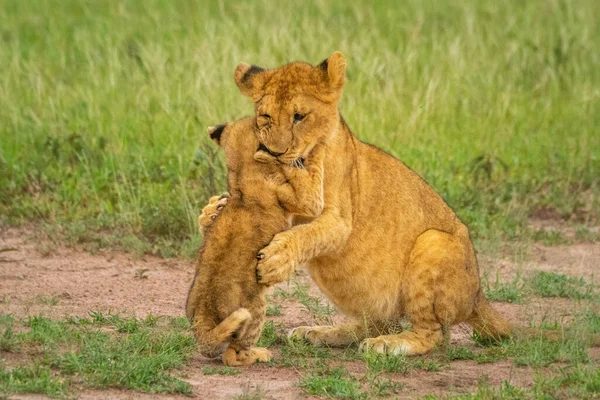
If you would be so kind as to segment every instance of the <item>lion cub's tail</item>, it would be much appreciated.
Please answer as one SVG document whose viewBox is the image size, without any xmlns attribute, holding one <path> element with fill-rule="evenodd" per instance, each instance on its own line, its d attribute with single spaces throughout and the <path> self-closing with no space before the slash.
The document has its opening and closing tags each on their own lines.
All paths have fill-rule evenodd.
<svg viewBox="0 0 600 400">
<path fill-rule="evenodd" d="M 250 312 L 245 308 L 241 308 L 233 312 L 215 327 L 207 331 L 202 331 L 201 327 L 196 324 L 196 334 L 200 347 L 200 351 L 210 356 L 216 356 L 216 354 L 222 350 L 222 346 L 230 340 L 232 335 L 245 323 L 252 318 Z"/>
<path fill-rule="evenodd" d="M 495 310 L 491 306 L 481 291 L 472 315 L 467 321 L 473 328 L 475 332 L 484 338 L 498 340 L 511 336 L 512 331 L 511 325 Z"/>
<path fill-rule="evenodd" d="M 567 333 L 563 331 L 557 331 L 545 330 L 537 328 L 531 328 L 516 326 L 512 326 L 497 312 L 492 307 L 481 292 L 478 297 L 477 304 L 472 315 L 467 321 L 473 328 L 475 332 L 485 339 L 498 340 L 512 336 L 519 338 L 527 338 L 540 337 L 550 341 L 560 341 L 565 339 Z M 589 336 L 588 340 L 591 347 L 600 347 L 600 335 L 594 334 Z"/>
</svg>

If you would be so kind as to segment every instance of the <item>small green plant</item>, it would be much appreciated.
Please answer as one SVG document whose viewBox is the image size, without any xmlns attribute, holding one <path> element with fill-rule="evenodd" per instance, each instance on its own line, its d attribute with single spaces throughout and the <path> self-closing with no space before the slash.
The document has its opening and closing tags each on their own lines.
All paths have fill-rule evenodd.
<svg viewBox="0 0 600 400">
<path fill-rule="evenodd" d="M 20 342 L 18 337 L 13 331 L 12 326 L 6 326 L 0 335 L 0 351 L 12 352 L 18 349 Z"/>
<path fill-rule="evenodd" d="M 367 398 L 367 394 L 362 392 L 360 382 L 349 374 L 343 365 L 333 368 L 329 368 L 326 363 L 320 363 L 312 372 L 307 375 L 302 377 L 300 381 L 300 386 L 308 395 L 326 396 L 332 398 L 359 399 L 363 399 Z"/>
<path fill-rule="evenodd" d="M 533 390 L 536 398 L 565 398 L 594 399 L 600 397 L 600 369 L 594 366 L 580 365 L 567 366 L 558 368 L 560 374 L 544 374 L 538 373 L 535 379 L 535 384 Z"/>
<path fill-rule="evenodd" d="M 590 242 L 592 243 L 600 241 L 600 231 L 593 231 L 586 226 L 577 226 L 575 233 L 575 240 L 582 242 Z"/>
<path fill-rule="evenodd" d="M 505 348 L 501 346 L 494 346 L 486 348 L 484 351 L 477 353 L 474 359 L 476 362 L 481 364 L 497 362 L 499 360 L 507 357 L 507 352 Z"/>
<path fill-rule="evenodd" d="M 388 378 L 383 378 L 379 376 L 367 376 L 367 380 L 370 388 L 369 393 L 377 397 L 388 397 L 399 393 L 403 389 L 405 385 L 399 382 L 395 382 Z"/>
<path fill-rule="evenodd" d="M 323 359 L 324 358 L 330 358 L 332 354 L 331 350 L 326 347 L 321 347 L 315 346 L 306 341 L 301 340 L 294 338 L 286 338 L 283 339 L 283 344 L 280 349 L 280 359 L 277 363 L 283 366 L 300 367 L 307 367 L 308 363 L 307 360 L 311 358 Z"/>
<path fill-rule="evenodd" d="M 322 305 L 322 301 L 318 298 L 309 294 L 308 291 L 309 286 L 295 281 L 294 284 L 294 289 L 291 291 L 285 291 L 277 287 L 273 295 L 285 299 L 296 298 L 305 308 L 309 312 L 310 312 L 315 322 L 322 322 L 331 323 L 331 316 L 335 314 L 335 310 L 327 303 Z"/>
<path fill-rule="evenodd" d="M 213 367 L 204 367 L 201 372 L 205 375 L 237 375 L 241 373 L 239 369 L 227 366 L 223 367 L 219 367 L 221 368 Z"/>
<path fill-rule="evenodd" d="M 24 347 L 30 348 L 34 344 L 41 352 L 38 364 L 27 365 L 22 368 L 3 372 L 1 385 L 9 392 L 22 393 L 42 393 L 38 387 L 43 385 L 46 394 L 53 396 L 57 382 L 68 387 L 72 376 L 77 376 L 77 381 L 84 386 L 98 388 L 117 387 L 149 392 L 190 394 L 191 389 L 190 385 L 168 374 L 168 370 L 182 366 L 195 349 L 195 340 L 184 330 L 171 330 L 167 332 L 156 330 L 159 319 L 150 315 L 143 319 L 138 319 L 134 317 L 122 318 L 117 315 L 104 315 L 100 313 L 92 313 L 90 318 L 67 318 L 62 322 L 39 316 L 30 317 L 22 322 L 27 329 L 15 333 L 10 325 L 4 331 L 0 343 L 18 353 Z M 24 382 L 20 383 L 15 377 L 26 376 L 33 370 L 40 376 L 35 387 Z M 103 326 L 113 326 L 116 330 L 107 332 Z"/>
<path fill-rule="evenodd" d="M 57 296 L 45 296 L 37 295 L 35 299 L 35 303 L 42 304 L 44 304 L 52 306 L 57 305 L 61 299 Z"/>
<path fill-rule="evenodd" d="M 583 341 L 576 338 L 566 338 L 562 340 L 549 340 L 539 335 L 539 337 L 529 337 L 522 339 L 513 339 L 506 344 L 506 355 L 513 357 L 514 365 L 525 366 L 547 366 L 556 362 L 566 362 L 575 364 L 588 362 L 589 358 L 587 351 L 587 347 Z"/>
<path fill-rule="evenodd" d="M 282 329 L 282 324 L 280 323 L 276 325 L 273 321 L 269 320 L 265 324 L 261 333 L 257 346 L 264 347 L 269 347 L 275 344 L 283 343 L 285 342 L 285 338 L 281 336 L 278 331 Z"/>
<path fill-rule="evenodd" d="M 408 357 L 401 355 L 394 355 L 380 354 L 372 352 L 366 352 L 363 357 L 364 360 L 369 371 L 376 373 L 384 371 L 390 373 L 397 373 L 406 374 L 413 370 L 418 369 L 428 371 L 440 371 L 444 365 L 433 359 L 426 359 L 422 358 Z"/>
<path fill-rule="evenodd" d="M 245 388 L 244 387 L 243 393 L 240 395 L 234 397 L 233 399 L 236 400 L 260 400 L 264 399 L 266 395 L 266 391 L 261 387 L 252 388 L 249 386 Z"/>
<path fill-rule="evenodd" d="M 135 271 L 134 278 L 137 279 L 148 279 L 147 271 L 148 273 L 149 269 L 147 268 L 143 268 Z"/>
<path fill-rule="evenodd" d="M 14 316 L 11 314 L 0 314 L 0 326 L 4 325 L 7 326 L 12 326 L 12 325 L 14 322 Z"/>
<path fill-rule="evenodd" d="M 560 297 L 572 299 L 592 299 L 594 296 L 594 288 L 592 284 L 588 284 L 583 278 L 570 277 L 566 275 L 552 272 L 542 271 L 536 271 L 531 279 L 530 284 L 535 294 L 544 297 Z"/>
<path fill-rule="evenodd" d="M 484 288 L 487 299 L 491 301 L 514 303 L 518 304 L 522 303 L 524 285 L 519 274 L 511 282 L 507 283 L 499 281 L 498 275 L 493 285 L 490 285 L 489 281 L 485 284 Z"/>
<path fill-rule="evenodd" d="M 491 387 L 485 379 L 484 381 L 480 382 L 476 393 L 449 397 L 449 399 L 472 400 L 504 399 L 509 400 L 520 400 L 533 398 L 526 390 L 511 385 L 508 381 L 504 381 L 499 387 Z"/>
<path fill-rule="evenodd" d="M 472 351 L 464 347 L 458 347 L 448 346 L 446 353 L 446 357 L 450 360 L 473 360 L 477 357 Z"/>
<path fill-rule="evenodd" d="M 269 316 L 280 316 L 281 314 L 281 310 L 279 305 L 274 305 L 272 306 L 268 306 L 266 311 L 266 315 Z"/>
<path fill-rule="evenodd" d="M 549 230 L 539 229 L 541 230 L 534 231 L 532 235 L 532 239 L 536 241 L 541 242 L 546 246 L 552 246 L 562 244 L 568 244 L 571 242 L 566 239 L 560 231 L 556 230 Z"/>
<path fill-rule="evenodd" d="M 50 397 L 66 397 L 69 392 L 69 384 L 68 380 L 62 377 L 55 377 L 49 367 L 36 363 L 26 366 L 21 366 L 10 369 L 0 365 L 0 396 L 10 396 L 16 393 L 33 393 L 46 395 Z"/>
</svg>

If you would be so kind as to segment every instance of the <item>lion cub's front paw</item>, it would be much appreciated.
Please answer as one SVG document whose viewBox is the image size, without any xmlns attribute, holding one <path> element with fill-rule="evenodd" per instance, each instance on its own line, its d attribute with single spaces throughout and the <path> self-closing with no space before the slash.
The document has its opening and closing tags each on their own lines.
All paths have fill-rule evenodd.
<svg viewBox="0 0 600 400">
<path fill-rule="evenodd" d="M 257 278 L 259 283 L 270 286 L 287 280 L 290 275 L 294 270 L 296 266 L 295 259 L 288 245 L 286 240 L 279 235 L 276 235 L 267 247 L 263 249 L 258 253 L 257 258 L 259 261 L 257 268 Z"/>
<path fill-rule="evenodd" d="M 244 366 L 253 364 L 257 362 L 269 362 L 272 358 L 272 353 L 266 348 L 255 347 L 253 348 L 240 350 L 239 352 L 229 346 L 223 353 L 222 357 L 223 363 L 227 366 Z"/>
<path fill-rule="evenodd" d="M 373 352 L 381 354 L 404 355 L 411 355 L 416 354 L 410 342 L 403 339 L 398 335 L 384 335 L 374 338 L 367 338 L 362 341 L 359 347 L 359 351 L 366 352 Z"/>
<path fill-rule="evenodd" d="M 226 205 L 230 197 L 228 193 L 224 193 L 223 195 L 219 196 L 214 196 L 210 198 L 208 205 L 203 208 L 202 213 L 198 218 L 198 221 L 200 233 L 203 233 L 205 229 L 212 225 L 213 222 L 216 218 L 220 212 Z"/>
<path fill-rule="evenodd" d="M 321 344 L 321 341 L 317 333 L 312 327 L 308 326 L 300 326 L 295 328 L 290 332 L 288 336 L 295 339 L 301 340 L 305 340 L 315 345 Z"/>
<path fill-rule="evenodd" d="M 279 163 L 278 159 L 274 156 L 263 150 L 258 150 L 254 155 L 254 160 L 261 163 L 268 164 L 279 164 Z"/>
<path fill-rule="evenodd" d="M 255 358 L 257 362 L 267 362 L 271 360 L 272 358 L 272 352 L 265 348 L 256 347 L 251 349 L 254 354 L 254 358 Z"/>
</svg>

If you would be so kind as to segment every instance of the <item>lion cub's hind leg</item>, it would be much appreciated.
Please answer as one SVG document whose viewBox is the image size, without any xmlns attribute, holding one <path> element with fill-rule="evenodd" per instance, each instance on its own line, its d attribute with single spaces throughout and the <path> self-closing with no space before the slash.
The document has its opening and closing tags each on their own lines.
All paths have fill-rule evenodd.
<svg viewBox="0 0 600 400">
<path fill-rule="evenodd" d="M 443 341 L 443 329 L 466 319 L 471 315 L 479 287 L 478 272 L 471 243 L 468 239 L 455 236 L 436 230 L 429 230 L 419 236 L 411 253 L 402 293 L 406 314 L 412 325 L 411 329 L 395 335 L 387 335 L 366 339 L 361 344 L 361 349 L 390 354 L 417 355 L 427 353 Z"/>
<path fill-rule="evenodd" d="M 266 348 L 254 347 L 237 351 L 233 347 L 228 347 L 224 352 L 222 356 L 223 363 L 227 366 L 244 366 L 253 364 L 257 362 L 266 362 L 270 361 L 272 357 L 272 353 Z"/>
</svg>

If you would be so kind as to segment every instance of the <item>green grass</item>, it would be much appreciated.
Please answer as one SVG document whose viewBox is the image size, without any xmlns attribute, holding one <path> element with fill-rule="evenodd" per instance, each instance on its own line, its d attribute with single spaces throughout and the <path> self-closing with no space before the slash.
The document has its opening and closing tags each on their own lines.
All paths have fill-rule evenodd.
<svg viewBox="0 0 600 400">
<path fill-rule="evenodd" d="M 14 393 L 41 393 L 53 397 L 63 397 L 70 393 L 74 384 L 91 388 L 120 388 L 146 392 L 191 394 L 191 386 L 169 374 L 170 370 L 183 366 L 195 349 L 194 339 L 184 330 L 165 330 L 157 324 L 158 320 L 151 316 L 144 319 L 124 318 L 93 313 L 91 318 L 69 318 L 63 322 L 42 317 L 33 317 L 19 323 L 6 317 L 2 334 L 2 350 L 34 357 L 31 362 L 11 369 L 3 365 L 0 374 L 0 393 L 6 395 Z M 10 345 L 6 347 L 7 337 Z"/>
<path fill-rule="evenodd" d="M 266 395 L 266 392 L 262 387 L 252 388 L 249 387 L 245 388 L 242 394 L 238 396 L 233 397 L 233 400 L 260 400 L 264 399 Z"/>
<path fill-rule="evenodd" d="M 532 235 L 532 239 L 536 241 L 542 242 L 545 246 L 551 246 L 564 244 L 568 244 L 571 242 L 564 237 L 563 233 L 557 230 L 549 230 L 539 229 L 541 230 L 534 231 Z"/>
<path fill-rule="evenodd" d="M 326 301 L 324 302 L 317 297 L 313 296 L 308 293 L 309 286 L 307 284 L 303 284 L 294 279 L 293 282 L 293 290 L 284 290 L 280 288 L 276 288 L 274 292 L 274 298 L 293 299 L 297 300 L 312 317 L 314 322 L 324 324 L 331 323 L 331 316 L 335 314 L 334 308 Z"/>
<path fill-rule="evenodd" d="M 250 101 L 239 93 L 232 80 L 233 69 L 241 61 L 272 67 L 298 59 L 317 63 L 339 48 L 348 58 L 348 80 L 340 107 L 355 135 L 399 157 L 431 183 L 470 226 L 476 239 L 530 235 L 524 224 L 528 216 L 548 209 L 557 217 L 578 219 L 584 225 L 596 224 L 599 217 L 600 136 L 599 73 L 596 49 L 600 47 L 600 31 L 595 0 L 507 2 L 405 1 L 401 7 L 389 0 L 372 5 L 357 1 L 299 2 L 276 8 L 269 1 L 218 3 L 201 0 L 95 1 L 5 0 L 0 3 L 0 138 L 0 215 L 2 224 L 16 225 L 33 220 L 47 235 L 94 251 L 103 247 L 123 247 L 135 253 L 193 257 L 199 242 L 196 217 L 209 197 L 225 190 L 222 157 L 204 134 L 207 126 L 253 113 Z"/>
<path fill-rule="evenodd" d="M 0 396 L 6 395 L 7 396 L 16 393 L 31 393 L 44 394 L 50 397 L 67 397 L 69 390 L 68 382 L 62 378 L 54 377 L 51 369 L 47 366 L 43 366 L 39 364 L 18 367 L 7 370 L 4 366 L 0 366 Z"/>
<path fill-rule="evenodd" d="M 264 324 L 261 336 L 257 344 L 258 347 L 270 347 L 276 344 L 280 344 L 286 341 L 285 335 L 281 332 L 283 328 L 281 324 L 275 324 L 271 319 Z"/>
<path fill-rule="evenodd" d="M 485 400 L 496 399 L 519 400 L 540 400 L 570 398 L 585 399 L 599 398 L 600 392 L 600 369 L 587 366 L 574 366 L 562 367 L 550 373 L 538 373 L 534 379 L 533 388 L 521 388 L 513 385 L 507 381 L 496 387 L 490 385 L 486 378 L 479 383 L 476 393 L 463 395 L 441 397 L 446 399 L 461 400 Z M 434 395 L 428 395 L 426 399 L 436 399 Z"/>
<path fill-rule="evenodd" d="M 267 306 L 266 315 L 269 316 L 281 316 L 281 310 L 279 305 L 269 305 L 271 306 Z"/>
<path fill-rule="evenodd" d="M 394 373 L 407 374 L 412 371 L 417 369 L 434 372 L 440 371 L 444 366 L 444 364 L 435 359 L 431 358 L 424 359 L 424 358 L 413 357 L 385 355 L 369 352 L 364 355 L 363 358 L 369 371 L 376 373 L 384 371 L 390 373 Z"/>
<path fill-rule="evenodd" d="M 326 363 L 322 363 L 309 374 L 301 378 L 300 382 L 300 386 L 306 394 L 311 395 L 323 396 L 330 398 L 359 399 L 367 399 L 367 393 L 361 391 L 361 385 L 359 381 L 348 373 L 344 366 L 339 366 L 331 369 Z"/>
<path fill-rule="evenodd" d="M 525 296 L 524 288 L 524 284 L 521 279 L 520 275 L 518 275 L 510 282 L 504 282 L 500 281 L 497 275 L 493 284 L 490 284 L 489 280 L 485 280 L 485 283 L 483 284 L 486 297 L 488 300 L 501 302 L 514 303 L 518 304 L 522 303 Z"/>
<path fill-rule="evenodd" d="M 586 282 L 583 278 L 570 277 L 564 274 L 542 271 L 536 271 L 531 280 L 530 284 L 535 294 L 544 297 L 558 297 L 567 298 L 575 300 L 586 299 L 593 299 L 596 295 L 594 285 Z"/>
<path fill-rule="evenodd" d="M 490 400 L 494 399 L 513 400 L 521 400 L 529 397 L 527 390 L 513 386 L 508 381 L 504 381 L 499 387 L 490 386 L 485 380 L 478 385 L 477 392 L 472 394 L 453 396 L 448 398 L 459 400 Z"/>
<path fill-rule="evenodd" d="M 204 367 L 201 372 L 205 375 L 237 375 L 241 373 L 240 369 L 225 366 L 220 368 L 214 367 Z"/>
</svg>

